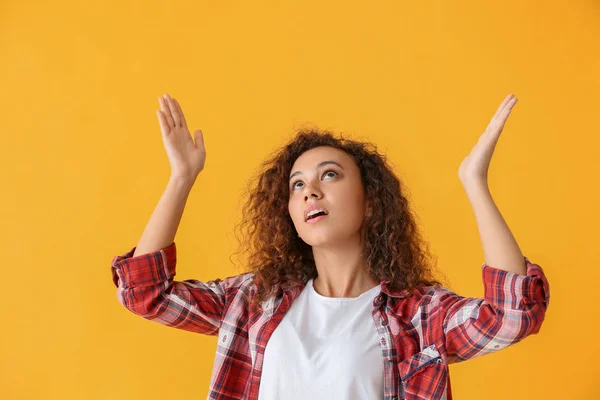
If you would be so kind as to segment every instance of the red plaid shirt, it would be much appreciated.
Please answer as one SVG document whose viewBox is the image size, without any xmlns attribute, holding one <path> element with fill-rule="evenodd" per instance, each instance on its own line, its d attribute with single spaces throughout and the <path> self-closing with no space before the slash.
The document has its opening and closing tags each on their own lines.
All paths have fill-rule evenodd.
<svg viewBox="0 0 600 400">
<path fill-rule="evenodd" d="M 390 291 L 385 281 L 381 282 L 381 293 L 373 301 L 373 316 L 380 339 L 384 369 L 384 400 L 408 399 L 452 399 L 448 364 L 467 360 L 503 349 L 540 330 L 549 302 L 549 285 L 541 266 L 532 263 L 525 257 L 527 275 L 520 275 L 482 264 L 484 298 L 463 297 L 445 288 L 428 286 L 417 289 L 411 293 Z M 205 282 L 195 280 L 175 281 L 176 267 L 176 247 L 174 242 L 166 248 L 150 253 L 132 257 L 135 249 L 113 259 L 111 269 L 118 300 L 125 308 L 144 318 L 164 325 L 197 333 L 219 336 L 208 399 L 234 399 L 257 400 L 265 348 L 269 338 L 305 285 L 282 291 L 263 303 L 263 313 L 250 306 L 249 301 L 256 291 L 252 272 Z"/>
</svg>

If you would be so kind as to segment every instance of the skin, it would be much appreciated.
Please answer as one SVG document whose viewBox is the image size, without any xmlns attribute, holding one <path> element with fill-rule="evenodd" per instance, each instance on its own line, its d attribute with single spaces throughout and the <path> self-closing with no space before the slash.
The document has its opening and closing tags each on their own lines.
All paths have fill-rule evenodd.
<svg viewBox="0 0 600 400">
<path fill-rule="evenodd" d="M 363 221 L 366 214 L 370 212 L 369 206 L 366 202 L 359 169 L 352 157 L 342 150 L 327 146 L 322 146 L 308 150 L 296 159 L 291 171 L 290 190 L 288 210 L 299 235 L 312 248 L 318 275 L 312 283 L 317 293 L 327 297 L 356 297 L 380 283 L 366 272 L 366 263 L 361 254 L 363 246 L 362 235 Z M 330 214 L 315 224 L 306 223 L 304 217 L 305 208 L 312 204 L 317 204 L 324 207 Z M 318 164 L 329 159 L 341 165 L 327 164 L 317 168 Z M 299 175 L 293 175 L 299 171 Z"/>
<path fill-rule="evenodd" d="M 309 150 L 301 155 L 293 165 L 292 172 L 301 171 L 303 175 L 295 176 L 291 181 L 288 209 L 299 236 L 312 247 L 318 274 L 314 281 L 315 290 L 321 295 L 329 297 L 355 297 L 377 285 L 376 281 L 367 274 L 364 261 L 360 254 L 362 249 L 361 228 L 365 212 L 370 209 L 366 205 L 358 168 L 351 157 L 341 150 L 325 146 Z M 488 184 L 488 171 L 497 143 L 512 109 L 517 102 L 517 97 L 510 93 L 503 101 L 484 132 L 469 154 L 461 163 L 458 174 L 473 208 L 481 238 L 486 264 L 515 274 L 526 275 L 527 269 L 522 251 L 491 196 Z M 304 208 L 315 202 L 325 207 L 331 214 L 312 226 L 304 221 Z M 336 160 L 344 168 L 328 165 L 316 170 L 315 166 L 325 160 Z M 324 173 L 330 168 L 338 174 Z M 292 192 L 292 183 L 297 186 Z"/>
<path fill-rule="evenodd" d="M 483 248 L 486 264 L 520 275 L 527 275 L 527 266 L 522 252 L 515 238 L 495 203 L 491 194 L 488 183 L 488 170 L 497 144 L 507 120 L 514 106 L 518 100 L 514 94 L 509 94 L 500 105 L 487 127 L 469 154 L 462 162 L 459 168 L 459 177 L 465 189 L 472 206 L 477 223 Z"/>
</svg>

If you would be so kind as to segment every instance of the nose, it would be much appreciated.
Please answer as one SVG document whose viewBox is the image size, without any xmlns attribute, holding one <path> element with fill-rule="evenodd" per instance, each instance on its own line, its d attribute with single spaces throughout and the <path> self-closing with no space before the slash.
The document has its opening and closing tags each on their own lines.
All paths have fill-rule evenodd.
<svg viewBox="0 0 600 400">
<path fill-rule="evenodd" d="M 320 198 L 321 196 L 321 192 L 313 186 L 311 185 L 306 185 L 304 195 L 305 201 L 309 199 L 307 198 L 313 197 Z"/>
<path fill-rule="evenodd" d="M 313 197 L 320 198 L 320 196 L 318 194 L 314 193 L 311 192 L 310 197 Z M 307 195 L 305 195 L 305 201 L 308 200 L 309 196 Z"/>
</svg>

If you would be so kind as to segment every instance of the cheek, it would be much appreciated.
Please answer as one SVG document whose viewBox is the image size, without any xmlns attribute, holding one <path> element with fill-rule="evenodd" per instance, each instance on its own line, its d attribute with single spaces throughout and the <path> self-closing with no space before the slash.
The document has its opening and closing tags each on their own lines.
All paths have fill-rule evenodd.
<svg viewBox="0 0 600 400">
<path fill-rule="evenodd" d="M 364 200 L 361 194 L 357 194 L 356 191 L 352 191 L 347 193 L 346 197 L 346 201 L 345 201 L 347 209 L 352 211 L 354 218 L 362 219 L 363 215 Z"/>
<path fill-rule="evenodd" d="M 301 214 L 302 212 L 298 207 L 296 204 L 295 206 L 292 200 L 288 204 L 288 212 L 290 216 L 290 217 L 295 224 L 299 223 L 301 218 L 303 218 Z"/>
</svg>

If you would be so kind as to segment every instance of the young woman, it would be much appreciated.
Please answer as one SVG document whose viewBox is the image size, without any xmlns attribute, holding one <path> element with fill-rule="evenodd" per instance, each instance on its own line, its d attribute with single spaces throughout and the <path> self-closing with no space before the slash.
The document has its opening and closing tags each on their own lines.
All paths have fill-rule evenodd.
<svg viewBox="0 0 600 400">
<path fill-rule="evenodd" d="M 256 181 L 251 184 L 241 224 L 243 248 L 248 255 L 248 273 L 206 282 L 195 280 L 176 281 L 176 250 L 174 239 L 188 194 L 207 160 L 202 131 L 196 130 L 192 141 L 181 107 L 175 99 L 164 94 L 157 113 L 172 172 L 171 178 L 137 246 L 113 260 L 111 271 L 120 304 L 139 316 L 175 328 L 219 337 L 208 399 L 452 399 L 448 365 L 501 350 L 540 330 L 549 302 L 549 285 L 541 267 L 525 258 L 493 201 L 487 185 L 487 173 L 494 148 L 516 98 L 509 94 L 469 155 L 460 166 L 458 174 L 474 209 L 485 256 L 481 269 L 484 292 L 483 298 L 462 297 L 434 279 L 434 262 L 420 233 L 401 182 L 372 144 L 335 137 L 332 133 L 315 129 L 303 130 L 265 161 Z"/>
</svg>

